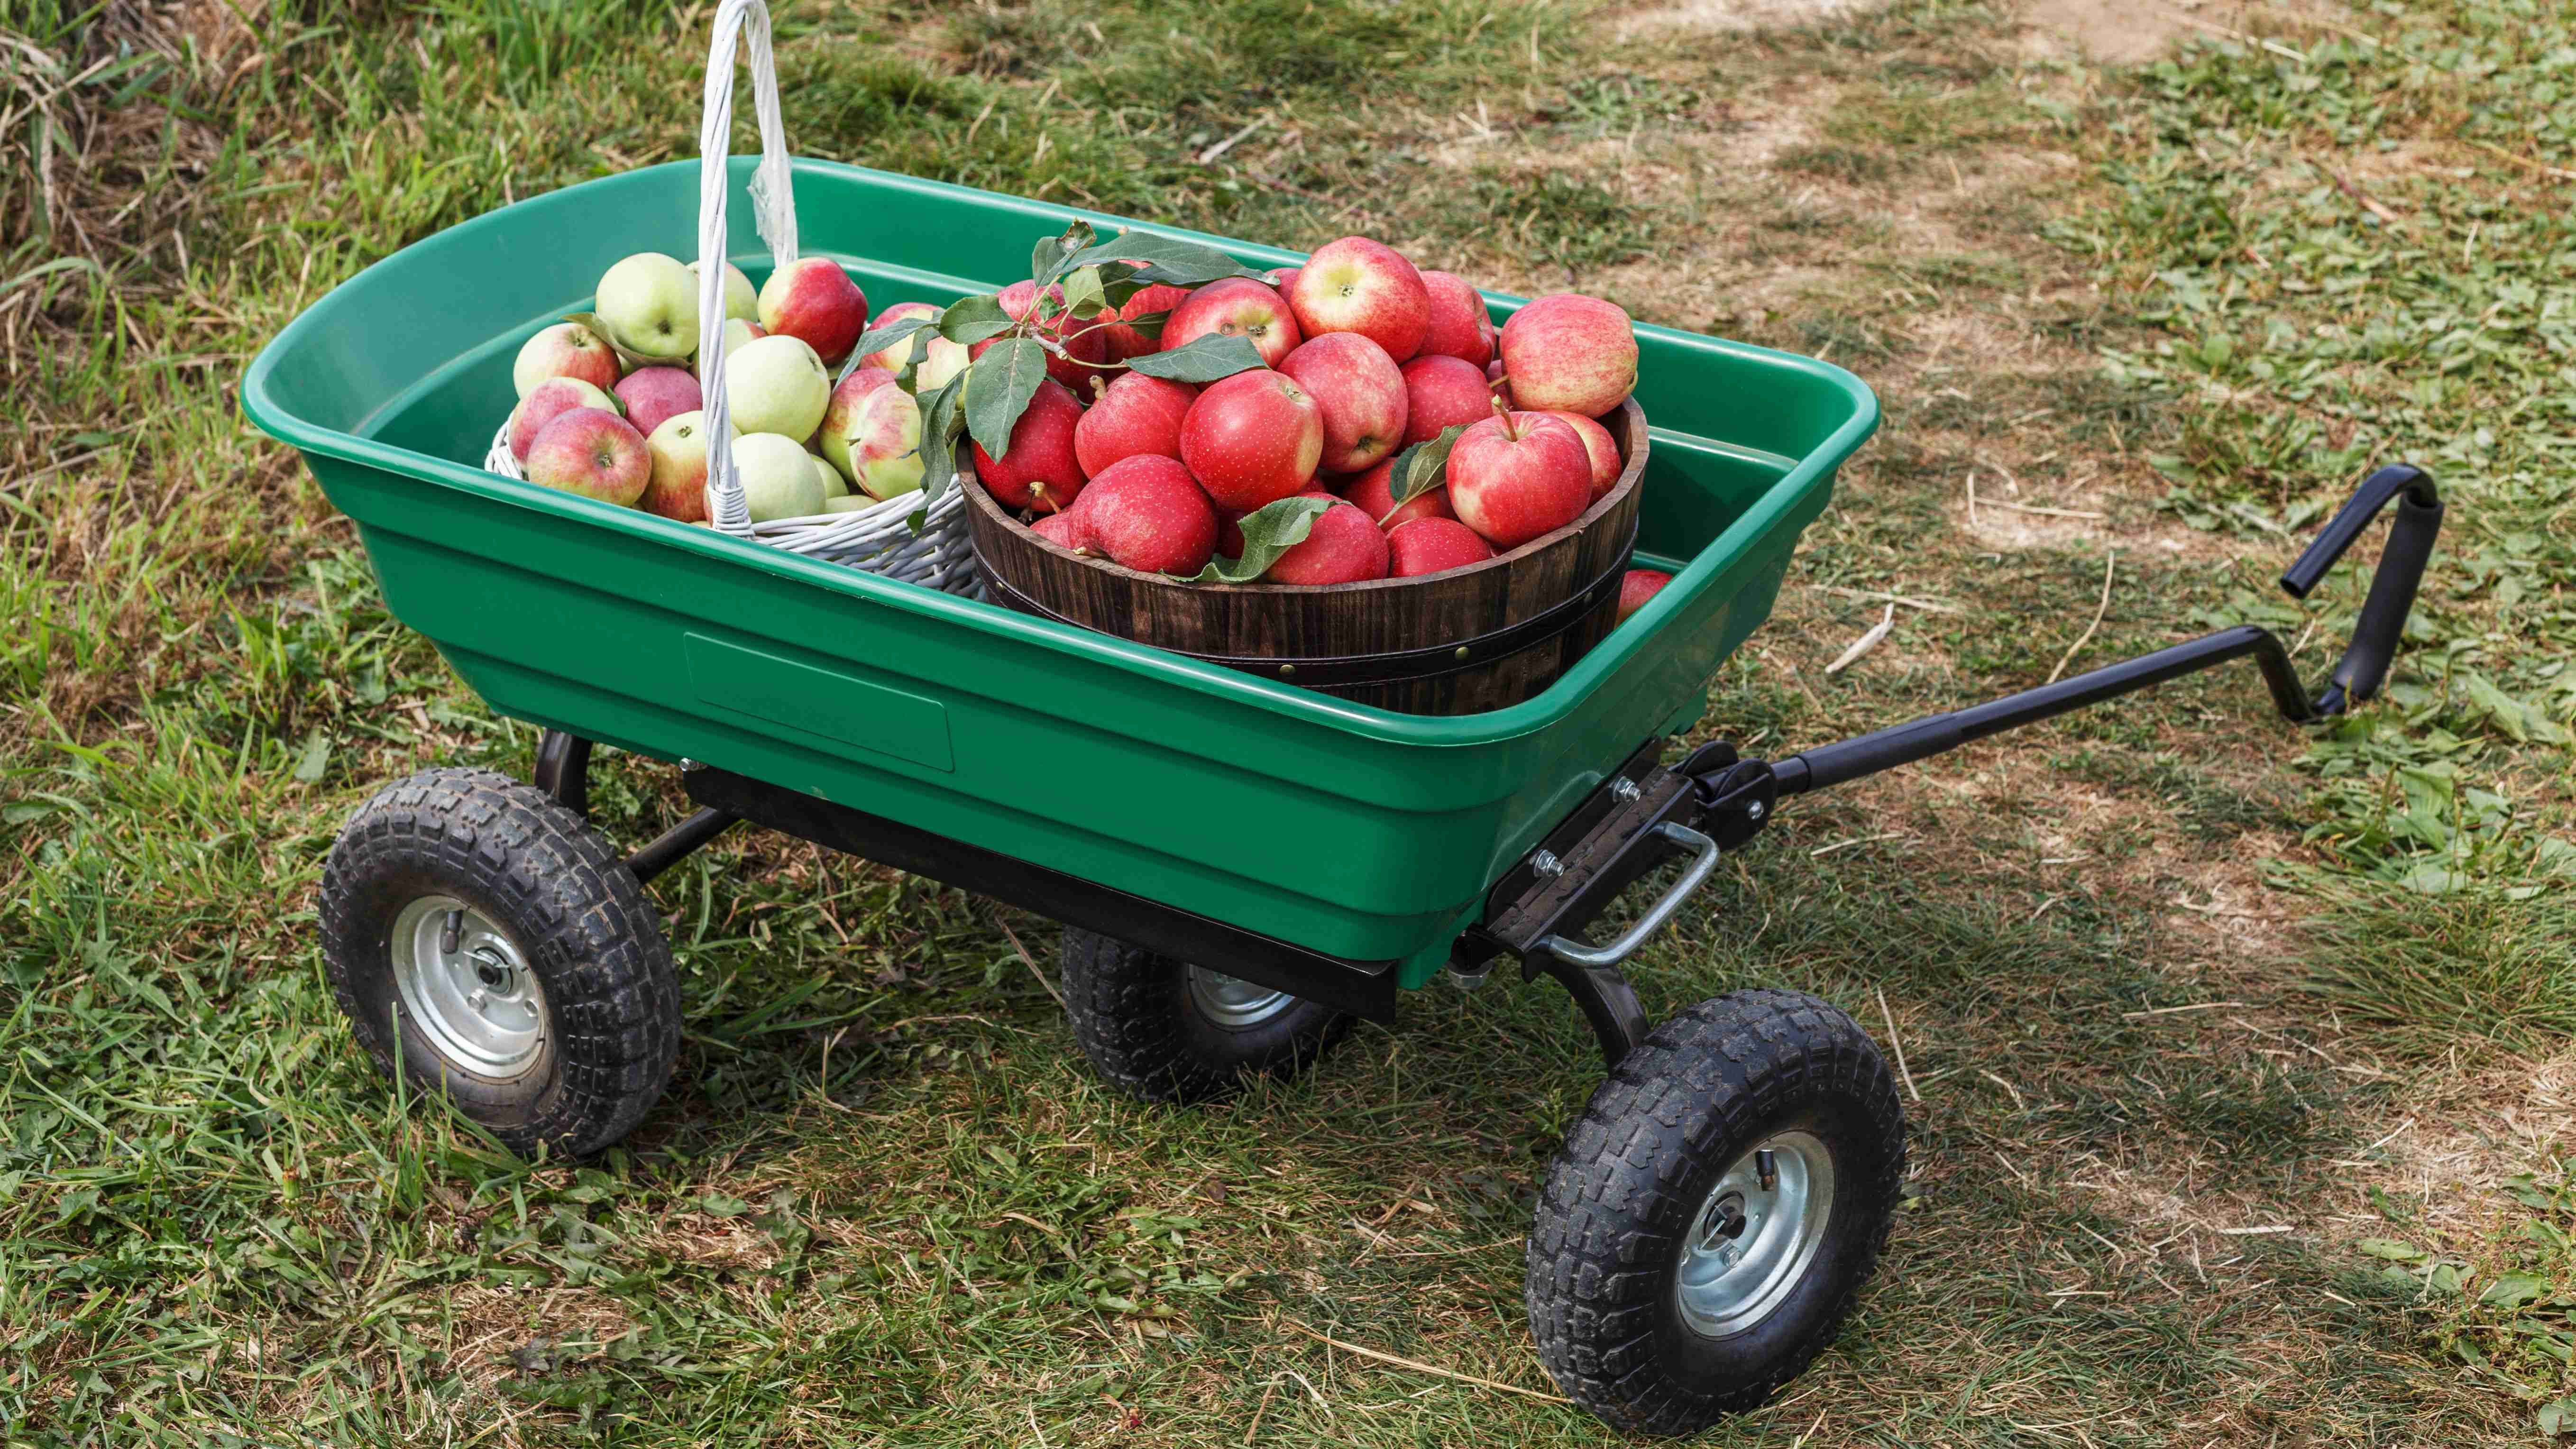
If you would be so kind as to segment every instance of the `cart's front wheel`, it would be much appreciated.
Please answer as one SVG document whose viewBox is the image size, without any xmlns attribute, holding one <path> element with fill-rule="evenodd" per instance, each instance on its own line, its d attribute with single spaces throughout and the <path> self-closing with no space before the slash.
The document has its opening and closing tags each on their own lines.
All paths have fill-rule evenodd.
<svg viewBox="0 0 2576 1449">
<path fill-rule="evenodd" d="M 1348 1031 L 1349 1015 L 1309 1000 L 1152 953 L 1098 933 L 1066 927 L 1062 965 L 1068 1016 L 1085 1055 L 1109 1082 L 1143 1101 L 1188 1104 L 1228 1095 L 1256 1072 L 1287 1078 L 1311 1064 Z"/>
<path fill-rule="evenodd" d="M 1536 1210 L 1528 1246 L 1527 1306 L 1542 1361 L 1566 1392 L 1614 1426 L 1642 1433 L 1686 1434 L 1758 1405 L 1833 1341 L 1884 1245 L 1904 1171 L 1904 1123 L 1889 1070 L 1865 1031 L 1829 1002 L 1788 991 L 1748 991 L 1704 1002 L 1668 1020 L 1623 1060 L 1593 1097 L 1553 1165 Z"/>
<path fill-rule="evenodd" d="M 325 866 L 321 914 L 328 979 L 357 1039 L 383 1071 L 431 1086 L 517 1152 L 593 1153 L 626 1136 L 659 1098 L 676 1059 L 680 1028 L 676 975 L 656 918 L 634 881 L 599 834 L 543 792 L 486 770 L 440 769 L 409 777 L 376 795 L 344 827 Z"/>
</svg>

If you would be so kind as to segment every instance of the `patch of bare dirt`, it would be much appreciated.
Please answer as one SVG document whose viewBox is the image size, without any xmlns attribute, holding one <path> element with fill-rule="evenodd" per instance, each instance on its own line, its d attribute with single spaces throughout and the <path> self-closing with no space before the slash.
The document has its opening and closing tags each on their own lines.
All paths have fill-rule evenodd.
<svg viewBox="0 0 2576 1449">
<path fill-rule="evenodd" d="M 2109 64 L 2128 65 L 2150 60 L 2163 53 L 2176 38 L 2194 29 L 2183 10 L 2149 0 L 2114 3 L 2110 0 L 2031 0 L 2024 10 L 2026 48 L 2036 54 L 2057 54 Z"/>
<path fill-rule="evenodd" d="M 1615 33 L 1624 38 L 1673 29 L 1713 31 L 1753 31 L 1810 25 L 1878 7 L 1879 0 L 1680 0 L 1676 3 L 1647 7 L 1626 13 L 1614 21 Z"/>
</svg>

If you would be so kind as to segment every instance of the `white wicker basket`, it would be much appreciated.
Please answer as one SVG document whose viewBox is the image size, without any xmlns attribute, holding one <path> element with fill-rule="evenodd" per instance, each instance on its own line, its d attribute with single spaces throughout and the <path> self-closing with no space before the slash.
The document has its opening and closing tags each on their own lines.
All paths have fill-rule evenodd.
<svg viewBox="0 0 2576 1449">
<path fill-rule="evenodd" d="M 798 258 L 796 223 L 771 44 L 769 15 L 764 0 L 723 0 L 715 15 L 702 114 L 699 261 L 699 373 L 706 415 L 709 513 L 715 529 L 803 555 L 970 597 L 983 597 L 981 575 L 969 539 L 964 494 L 955 481 L 929 506 L 917 533 L 910 520 L 923 511 L 920 492 L 905 494 L 853 511 L 753 523 L 731 456 L 732 431 L 723 389 L 728 167 L 737 40 L 747 40 L 763 155 L 749 185 L 758 233 L 782 269 Z M 516 479 L 525 473 L 508 448 L 508 422 L 504 418 L 485 460 L 487 469 Z"/>
</svg>

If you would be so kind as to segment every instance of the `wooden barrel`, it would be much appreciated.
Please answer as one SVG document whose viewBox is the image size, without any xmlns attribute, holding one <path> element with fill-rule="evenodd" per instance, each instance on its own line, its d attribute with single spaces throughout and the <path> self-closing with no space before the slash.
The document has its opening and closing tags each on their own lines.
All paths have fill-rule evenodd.
<svg viewBox="0 0 2576 1449">
<path fill-rule="evenodd" d="M 1632 400 L 1601 420 L 1623 456 L 1615 486 L 1572 523 L 1486 562 L 1434 575 L 1323 586 L 1188 584 L 1077 554 L 1036 535 L 966 475 L 971 541 L 996 600 L 1010 607 L 1385 709 L 1414 714 L 1465 714 L 1500 708 L 1535 696 L 1611 630 L 1635 535 L 1639 483 L 1649 451 L 1647 423 Z"/>
</svg>

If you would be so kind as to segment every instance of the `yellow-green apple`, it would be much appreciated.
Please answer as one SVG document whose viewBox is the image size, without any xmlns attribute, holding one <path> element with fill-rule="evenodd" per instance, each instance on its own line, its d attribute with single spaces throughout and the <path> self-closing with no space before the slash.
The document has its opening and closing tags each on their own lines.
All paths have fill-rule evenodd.
<svg viewBox="0 0 2576 1449">
<path fill-rule="evenodd" d="M 1430 298 L 1418 270 L 1398 252 L 1369 238 L 1353 236 L 1334 241 L 1313 253 L 1299 270 L 1286 295 L 1300 330 L 1309 337 L 1338 332 L 1357 332 L 1378 343 L 1397 362 L 1407 361 L 1420 352 L 1430 321 Z"/>
<path fill-rule="evenodd" d="M 1387 577 L 1389 562 L 1388 537 L 1357 507 L 1318 490 L 1306 496 L 1333 498 L 1331 505 L 1313 519 L 1307 537 L 1283 552 L 1260 578 L 1265 583 L 1312 586 L 1365 581 Z"/>
<path fill-rule="evenodd" d="M 1313 398 L 1287 376 L 1266 369 L 1237 373 L 1206 386 L 1185 415 L 1180 440 L 1182 461 L 1220 507 L 1241 514 L 1311 487 L 1323 448 L 1323 417 Z"/>
<path fill-rule="evenodd" d="M 1641 607 L 1672 579 L 1669 573 L 1648 569 L 1630 569 L 1623 577 L 1616 617 L 1616 621 L 1624 621 Z"/>
<path fill-rule="evenodd" d="M 1390 532 L 1404 523 L 1420 518 L 1452 519 L 1455 515 L 1448 501 L 1445 483 L 1436 485 L 1398 504 L 1392 500 L 1391 479 L 1394 460 L 1388 459 L 1352 480 L 1344 491 L 1344 497 L 1376 520 L 1381 528 Z"/>
<path fill-rule="evenodd" d="M 1174 308 L 1162 331 L 1162 351 L 1174 351 L 1206 335 L 1241 335 L 1251 341 L 1267 366 L 1274 368 L 1304 340 L 1287 303 L 1270 287 L 1253 279 L 1237 277 L 1219 280 L 1194 290 Z"/>
<path fill-rule="evenodd" d="M 757 294 L 745 273 L 730 263 L 726 263 L 722 297 L 725 318 L 752 322 L 757 316 Z M 700 263 L 693 261 L 686 265 L 694 278 L 700 275 Z"/>
<path fill-rule="evenodd" d="M 1591 500 L 1590 463 L 1579 436 L 1561 420 L 1540 412 L 1497 413 L 1469 428 L 1452 447 L 1446 471 L 1450 505 L 1459 519 L 1501 550 L 1512 549 L 1574 521 Z"/>
<path fill-rule="evenodd" d="M 1096 477 L 1112 465 L 1131 456 L 1154 455 L 1179 459 L 1181 424 L 1199 391 L 1194 385 L 1128 372 L 1108 384 L 1097 402 L 1083 414 L 1074 432 L 1075 453 L 1086 477 Z"/>
<path fill-rule="evenodd" d="M 681 359 L 695 351 L 698 340 L 697 278 L 677 259 L 661 253 L 640 253 L 624 258 L 606 270 L 597 287 L 594 312 L 610 330 L 612 340 L 630 352 L 652 359 Z"/>
<path fill-rule="evenodd" d="M 801 338 L 776 333 L 749 342 L 725 358 L 725 398 L 733 426 L 744 434 L 777 434 L 800 439 L 812 435 L 826 413 L 831 393 L 831 379 L 815 349 Z"/>
<path fill-rule="evenodd" d="M 1031 330 L 1046 348 L 1047 376 L 1076 391 L 1076 398 L 1093 395 L 1092 379 L 1102 375 L 1107 353 L 1106 331 L 1092 320 L 1075 319 L 1063 310 L 1062 288 L 1052 286 L 1047 291 L 1048 307 L 1031 324 Z M 1038 296 L 1034 281 L 1024 280 L 1004 288 L 996 297 L 1004 312 L 1016 321 L 1029 321 Z M 1002 338 L 997 337 L 974 343 L 969 349 L 969 358 L 979 357 Z"/>
<path fill-rule="evenodd" d="M 535 436 L 526 461 L 527 480 L 541 486 L 623 506 L 632 504 L 649 485 L 652 464 L 643 437 L 611 409 L 578 408 L 556 415 Z"/>
<path fill-rule="evenodd" d="M 1407 432 L 1408 398 L 1405 378 L 1383 348 L 1361 333 L 1339 332 L 1310 337 L 1278 365 L 1278 370 L 1298 383 L 1314 399 L 1322 415 L 1325 438 L 1320 467 L 1335 473 L 1363 470 L 1392 455 L 1402 445 Z"/>
<path fill-rule="evenodd" d="M 703 522 L 709 516 L 706 494 L 706 420 L 703 412 L 687 412 L 664 419 L 645 439 L 651 466 L 650 481 L 636 505 L 649 512 L 684 523 Z"/>
<path fill-rule="evenodd" d="M 560 322 L 540 330 L 524 344 L 514 360 L 513 378 L 516 395 L 523 399 L 541 383 L 556 377 L 571 377 L 605 391 L 617 382 L 620 362 L 608 343 L 590 329 L 574 322 Z"/>
<path fill-rule="evenodd" d="M 871 321 L 879 328 L 917 318 L 926 322 L 935 322 L 942 309 L 916 300 L 891 304 L 874 316 Z M 890 372 L 899 372 L 909 359 L 915 340 L 924 334 L 916 332 L 879 351 L 860 358 L 859 366 L 878 368 Z"/>
<path fill-rule="evenodd" d="M 924 465 L 919 453 L 921 415 L 918 401 L 896 384 L 894 372 L 878 367 L 859 367 L 834 389 L 822 426 L 822 453 L 856 488 L 879 500 L 919 489 L 924 479 Z"/>
<path fill-rule="evenodd" d="M 1623 470 L 1623 463 L 1611 434 L 1601 423 L 1583 414 L 1553 410 L 1542 410 L 1567 423 L 1584 442 L 1591 470 L 1592 497 L 1595 501 L 1609 492 Z"/>
<path fill-rule="evenodd" d="M 1421 350 L 1422 355 L 1444 355 L 1457 358 L 1481 368 L 1493 358 L 1495 333 L 1481 296 L 1471 284 L 1451 273 L 1429 269 L 1420 273 L 1430 304 L 1429 323 Z"/>
<path fill-rule="evenodd" d="M 703 395 L 697 378 L 686 369 L 670 366 L 652 366 L 635 369 L 618 382 L 614 390 L 630 423 L 648 436 L 667 418 L 703 408 Z"/>
<path fill-rule="evenodd" d="M 1005 452 L 997 460 L 978 443 L 970 444 L 976 476 L 993 496 L 1008 507 L 1059 513 L 1074 503 L 1085 482 L 1074 446 L 1074 433 L 1083 410 L 1069 389 L 1050 379 L 1041 381 L 1011 433 Z"/>
<path fill-rule="evenodd" d="M 1401 370 L 1408 398 L 1407 424 L 1403 442 L 1407 446 L 1432 439 L 1450 426 L 1473 423 L 1491 415 L 1493 408 L 1488 380 L 1478 366 L 1447 355 L 1423 355 L 1404 364 Z"/>
<path fill-rule="evenodd" d="M 811 456 L 794 437 L 755 431 L 732 440 L 731 453 L 735 474 L 743 490 L 750 520 L 756 523 L 821 514 L 826 497 Z"/>
<path fill-rule="evenodd" d="M 1141 571 L 1193 576 L 1213 558 L 1219 528 L 1212 502 L 1177 459 L 1142 453 L 1117 462 L 1091 480 L 1050 538 L 1108 558 L 1112 563 Z"/>
<path fill-rule="evenodd" d="M 1425 517 L 1408 520 L 1387 532 L 1390 577 L 1417 577 L 1469 566 L 1495 557 L 1494 549 L 1486 540 L 1462 523 L 1448 517 Z"/>
<path fill-rule="evenodd" d="M 1140 290 L 1118 309 L 1118 321 L 1103 328 L 1107 360 L 1114 363 L 1164 350 L 1160 335 L 1148 336 L 1132 324 L 1150 314 L 1172 312 L 1189 294 L 1188 289 L 1170 284 L 1152 284 Z"/>
<path fill-rule="evenodd" d="M 876 506 L 880 501 L 863 493 L 852 493 L 846 492 L 842 495 L 828 498 L 824 501 L 823 510 L 824 514 L 838 514 L 858 511 Z"/>
<path fill-rule="evenodd" d="M 845 356 L 864 331 L 870 313 L 864 292 L 838 262 L 824 257 L 805 257 L 772 273 L 758 293 L 757 321 L 771 334 L 802 338 L 824 360 L 836 363 Z"/>
<path fill-rule="evenodd" d="M 618 404 L 609 395 L 587 381 L 563 376 L 544 380 L 522 398 L 509 419 L 507 440 L 512 456 L 524 465 L 537 434 L 557 416 L 580 407 L 619 412 Z"/>
<path fill-rule="evenodd" d="M 1571 412 L 1598 418 L 1629 397 L 1637 380 L 1638 349 L 1629 315 L 1613 303 L 1569 292 L 1536 298 L 1507 319 L 1501 331 L 1500 358 L 1511 385 L 1513 405 L 1521 409 Z"/>
<path fill-rule="evenodd" d="M 833 464 L 819 455 L 808 453 L 827 503 L 833 498 L 847 496 L 852 490 L 847 480 Z"/>
</svg>

